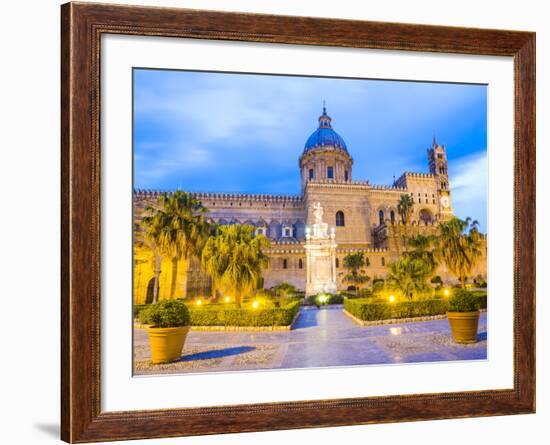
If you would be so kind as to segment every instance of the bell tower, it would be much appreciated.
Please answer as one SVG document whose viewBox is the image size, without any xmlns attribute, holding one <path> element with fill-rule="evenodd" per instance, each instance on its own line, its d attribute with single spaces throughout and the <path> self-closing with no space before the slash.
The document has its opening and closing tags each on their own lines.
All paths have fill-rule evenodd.
<svg viewBox="0 0 550 445">
<path fill-rule="evenodd" d="M 431 148 L 427 149 L 428 157 L 429 171 L 437 178 L 437 189 L 439 200 L 439 209 L 440 217 L 443 221 L 449 219 L 452 215 L 452 211 L 448 173 L 448 169 L 446 151 L 445 145 L 439 145 L 434 136 Z"/>
</svg>

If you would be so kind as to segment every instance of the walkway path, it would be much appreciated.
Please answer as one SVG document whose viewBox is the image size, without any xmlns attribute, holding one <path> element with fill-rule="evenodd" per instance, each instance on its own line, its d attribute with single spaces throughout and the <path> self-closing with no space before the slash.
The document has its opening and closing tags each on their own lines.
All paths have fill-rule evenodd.
<svg viewBox="0 0 550 445">
<path fill-rule="evenodd" d="M 302 308 L 293 330 L 274 332 L 190 332 L 185 345 L 181 361 L 165 365 L 151 366 L 148 361 L 150 354 L 146 331 L 139 329 L 134 332 L 136 374 L 148 374 L 262 369 L 319 367 L 460 360 L 487 359 L 486 313 L 481 314 L 479 329 L 479 342 L 473 345 L 458 345 L 452 342 L 447 319 L 423 322 L 364 327 L 356 324 L 343 313 L 341 305 L 328 308 Z"/>
</svg>

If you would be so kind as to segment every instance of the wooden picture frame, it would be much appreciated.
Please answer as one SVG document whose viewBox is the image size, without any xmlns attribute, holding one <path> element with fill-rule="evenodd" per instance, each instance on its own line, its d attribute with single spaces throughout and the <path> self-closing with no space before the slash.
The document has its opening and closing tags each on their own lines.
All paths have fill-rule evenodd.
<svg viewBox="0 0 550 445">
<path fill-rule="evenodd" d="M 61 236 L 61 331 L 61 438 L 69 443 L 332 426 L 434 419 L 533 413 L 535 409 L 535 34 L 528 32 L 476 29 L 313 18 L 95 4 L 68 3 L 61 7 L 61 144 L 62 148 L 61 169 Z M 102 34 L 119 34 L 293 44 L 506 56 L 514 57 L 515 83 L 514 300 L 514 389 L 274 403 L 217 407 L 120 412 L 102 412 L 100 401 L 100 282 L 100 73 L 101 39 Z"/>
</svg>

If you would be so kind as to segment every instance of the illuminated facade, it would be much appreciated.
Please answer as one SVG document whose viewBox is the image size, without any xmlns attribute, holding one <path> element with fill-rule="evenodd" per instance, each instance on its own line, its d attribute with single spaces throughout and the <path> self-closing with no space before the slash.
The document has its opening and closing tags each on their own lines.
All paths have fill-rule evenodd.
<svg viewBox="0 0 550 445">
<path fill-rule="evenodd" d="M 409 236 L 435 233 L 438 223 L 449 219 L 453 214 L 445 145 L 437 144 L 435 137 L 427 151 L 428 173 L 405 172 L 390 185 L 375 185 L 366 180 L 354 180 L 353 175 L 353 159 L 344 140 L 333 128 L 331 118 L 324 107 L 317 128 L 308 139 L 298 161 L 301 184 L 301 194 L 296 196 L 257 194 L 193 193 L 209 211 L 209 219 L 219 224 L 250 224 L 271 240 L 272 245 L 269 251 L 270 265 L 264 274 L 264 287 L 268 288 L 283 281 L 289 282 L 305 291 L 307 267 L 305 250 L 306 228 L 313 223 L 313 203 L 320 203 L 324 211 L 324 220 L 335 231 L 337 284 L 339 290 L 349 287 L 341 279 L 344 274 L 343 257 L 354 252 L 363 251 L 368 262 L 365 270 L 370 277 L 384 277 L 387 273 L 387 265 L 401 255 Z M 134 275 L 135 298 L 137 303 L 149 301 L 152 295 L 151 280 L 153 273 L 151 254 L 147 249 L 136 247 Z M 179 279 L 177 297 L 208 292 L 209 280 L 201 271 L 197 261 L 192 261 L 190 265 L 183 264 L 178 269 Z M 136 190 L 134 194 L 135 218 L 138 223 L 146 206 L 158 198 L 160 191 Z M 410 219 L 405 227 L 402 223 L 396 207 L 403 194 L 410 195 L 414 203 Z M 166 295 L 172 264 L 164 260 L 160 285 L 160 297 Z M 445 281 L 454 280 L 443 267 L 437 272 Z M 486 263 L 484 257 L 477 267 L 479 274 L 486 275 Z"/>
</svg>

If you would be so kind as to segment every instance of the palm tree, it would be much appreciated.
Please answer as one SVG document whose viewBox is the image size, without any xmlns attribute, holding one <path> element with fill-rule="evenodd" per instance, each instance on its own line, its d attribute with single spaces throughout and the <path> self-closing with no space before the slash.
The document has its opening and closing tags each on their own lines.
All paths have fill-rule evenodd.
<svg viewBox="0 0 550 445">
<path fill-rule="evenodd" d="M 144 227 L 149 227 L 154 233 L 155 244 L 161 252 L 172 259 L 172 273 L 169 297 L 174 298 L 176 288 L 179 260 L 188 259 L 192 256 L 199 257 L 210 230 L 205 218 L 206 208 L 190 194 L 179 190 L 170 195 L 164 194 L 159 198 L 155 207 L 147 207 L 150 215 L 143 218 Z"/>
<path fill-rule="evenodd" d="M 202 264 L 204 269 L 212 278 L 215 288 L 234 295 L 236 305 L 240 308 L 243 297 L 255 290 L 262 276 L 262 269 L 267 268 L 269 257 L 262 251 L 270 246 L 269 240 L 263 235 L 255 235 L 255 227 L 248 225 L 235 224 L 219 227 L 217 234 L 208 239 L 202 252 Z"/>
<path fill-rule="evenodd" d="M 402 194 L 398 203 L 397 208 L 399 214 L 401 218 L 402 224 L 408 224 L 412 210 L 414 204 L 413 200 L 411 196 L 407 194 Z"/>
<path fill-rule="evenodd" d="M 152 303 L 154 304 L 158 302 L 159 292 L 159 283 L 161 270 L 162 258 L 158 248 L 159 237 L 160 233 L 160 226 L 158 225 L 159 219 L 148 217 L 144 217 L 142 221 L 142 226 L 137 226 L 135 232 L 136 240 L 138 240 L 150 248 L 153 254 L 154 283 L 153 288 L 153 296 Z"/>
<path fill-rule="evenodd" d="M 370 280 L 370 278 L 362 269 L 365 265 L 364 254 L 361 252 L 353 254 L 350 254 L 344 257 L 344 267 L 350 272 L 344 276 L 343 281 L 353 284 L 356 289 L 356 294 L 359 287 Z"/>
<path fill-rule="evenodd" d="M 459 280 L 463 288 L 468 277 L 471 273 L 482 255 L 482 240 L 483 238 L 478 229 L 478 221 L 472 221 L 470 217 L 464 220 L 454 217 L 452 219 L 439 225 L 438 247 L 436 253 L 445 263 L 449 269 Z"/>
<path fill-rule="evenodd" d="M 390 273 L 387 278 L 388 282 L 399 289 L 408 299 L 413 299 L 416 294 L 427 290 L 427 279 L 432 272 L 431 267 L 427 262 L 420 258 L 415 258 L 410 256 L 406 256 L 401 259 L 390 264 Z"/>
<path fill-rule="evenodd" d="M 430 276 L 434 273 L 438 265 L 435 250 L 436 237 L 431 235 L 424 235 L 420 234 L 415 237 L 408 240 L 408 244 L 411 249 L 405 255 L 409 256 L 414 259 L 422 259 L 431 269 Z"/>
</svg>

